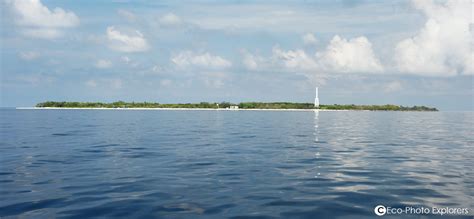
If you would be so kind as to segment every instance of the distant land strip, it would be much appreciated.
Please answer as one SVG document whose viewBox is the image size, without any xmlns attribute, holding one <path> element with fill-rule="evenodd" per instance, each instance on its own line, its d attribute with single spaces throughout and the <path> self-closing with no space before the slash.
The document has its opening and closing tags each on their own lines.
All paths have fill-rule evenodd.
<svg viewBox="0 0 474 219">
<path fill-rule="evenodd" d="M 330 110 L 358 110 L 381 111 L 438 111 L 438 109 L 425 106 L 405 106 L 388 104 L 382 105 L 357 105 L 351 104 L 341 105 L 337 104 L 327 105 L 320 105 L 319 107 L 315 107 L 313 103 L 303 103 L 281 102 L 243 102 L 236 104 L 228 102 L 212 103 L 208 102 L 192 103 L 187 103 L 167 104 L 152 102 L 129 102 L 119 101 L 110 103 L 92 102 L 66 102 L 48 101 L 46 102 L 39 103 L 35 106 L 38 108 L 120 108 L 149 108 L 164 109 L 168 108 L 175 109 L 235 109 L 289 109 L 287 110 L 296 109 L 309 110 L 313 109 Z"/>
</svg>

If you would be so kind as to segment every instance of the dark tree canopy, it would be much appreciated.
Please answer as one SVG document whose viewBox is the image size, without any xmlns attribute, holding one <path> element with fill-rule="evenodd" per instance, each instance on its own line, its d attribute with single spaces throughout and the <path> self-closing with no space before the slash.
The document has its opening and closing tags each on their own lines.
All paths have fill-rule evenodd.
<svg viewBox="0 0 474 219">
<path fill-rule="evenodd" d="M 35 106 L 41 108 L 48 107 L 71 108 L 203 108 L 207 109 L 214 108 L 214 109 L 221 108 L 227 108 L 231 106 L 237 106 L 241 109 L 315 109 L 314 105 L 310 103 L 273 102 L 243 102 L 238 104 L 234 104 L 229 102 L 213 103 L 206 102 L 194 103 L 163 104 L 151 102 L 127 102 L 119 101 L 110 103 L 92 102 L 62 102 L 46 101 L 48 102 L 39 103 Z M 383 105 L 356 105 L 352 104 L 348 105 L 342 105 L 335 104 L 331 105 L 320 105 L 319 109 L 338 110 L 360 110 L 383 111 L 438 111 L 437 109 L 424 106 L 411 106 L 413 107 L 394 105 L 389 104 Z"/>
</svg>

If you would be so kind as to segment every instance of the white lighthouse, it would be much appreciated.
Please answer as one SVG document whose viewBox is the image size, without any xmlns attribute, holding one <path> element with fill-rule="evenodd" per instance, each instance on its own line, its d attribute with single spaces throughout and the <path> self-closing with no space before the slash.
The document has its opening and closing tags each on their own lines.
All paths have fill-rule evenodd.
<svg viewBox="0 0 474 219">
<path fill-rule="evenodd" d="M 319 102 L 318 91 L 318 87 L 315 88 L 315 93 L 314 106 L 315 108 L 319 108 Z"/>
</svg>

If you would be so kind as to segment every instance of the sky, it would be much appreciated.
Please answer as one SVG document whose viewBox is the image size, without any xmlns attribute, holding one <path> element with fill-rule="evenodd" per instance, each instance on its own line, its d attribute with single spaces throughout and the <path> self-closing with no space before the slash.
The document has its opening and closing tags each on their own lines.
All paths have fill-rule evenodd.
<svg viewBox="0 0 474 219">
<path fill-rule="evenodd" d="M 0 106 L 31 106 L 44 101 L 144 101 L 165 103 L 208 102 L 280 101 L 301 102 L 313 102 L 314 88 L 318 85 L 321 104 L 374 104 L 427 105 L 443 110 L 474 110 L 474 57 L 472 49 L 474 45 L 473 0 L 435 1 L 422 0 L 410 1 L 333 0 L 321 1 L 250 1 L 244 0 L 222 1 L 191 1 L 93 0 L 74 1 L 58 0 L 0 0 L 1 16 L 0 27 Z"/>
</svg>

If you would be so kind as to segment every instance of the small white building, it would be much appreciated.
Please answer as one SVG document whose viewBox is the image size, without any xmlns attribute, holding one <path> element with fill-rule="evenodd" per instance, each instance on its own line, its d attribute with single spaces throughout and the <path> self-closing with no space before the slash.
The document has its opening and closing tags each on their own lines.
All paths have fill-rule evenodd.
<svg viewBox="0 0 474 219">
<path fill-rule="evenodd" d="M 231 109 L 236 110 L 234 109 L 239 109 L 239 106 L 235 105 L 231 105 L 230 108 Z"/>
</svg>

